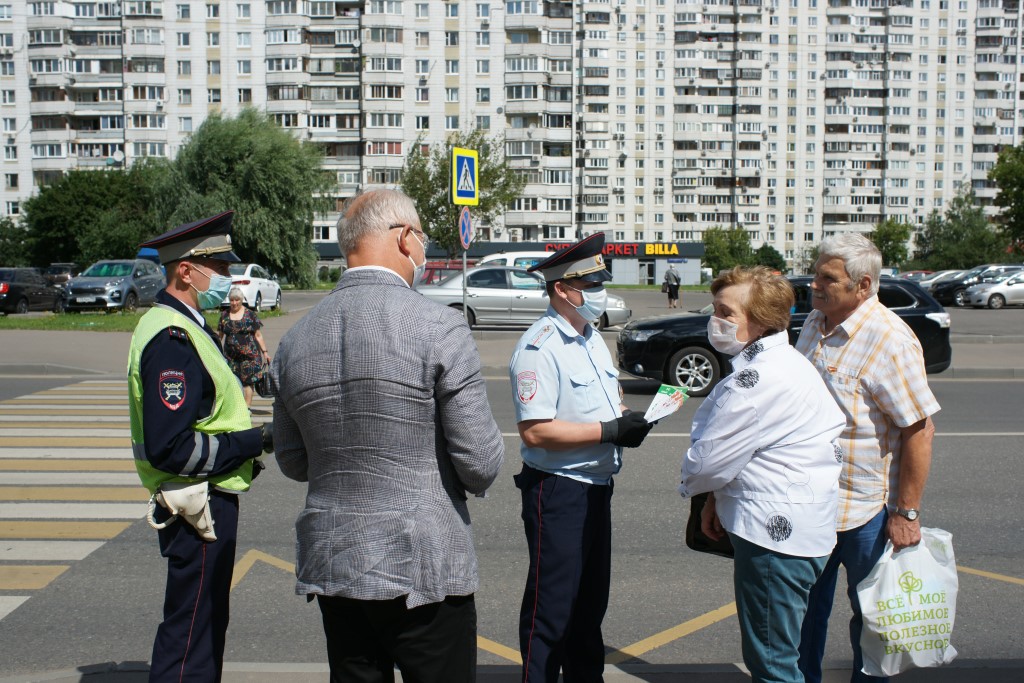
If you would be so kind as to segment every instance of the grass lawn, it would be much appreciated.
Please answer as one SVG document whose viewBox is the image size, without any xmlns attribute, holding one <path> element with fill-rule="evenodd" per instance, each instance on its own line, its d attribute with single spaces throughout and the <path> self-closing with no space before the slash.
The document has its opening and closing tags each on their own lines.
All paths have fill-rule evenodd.
<svg viewBox="0 0 1024 683">
<path fill-rule="evenodd" d="M 133 313 L 116 312 L 112 313 L 97 312 L 81 313 L 9 315 L 0 318 L 0 330 L 47 330 L 70 331 L 125 332 L 132 332 L 146 309 L 142 309 Z M 219 319 L 219 311 L 208 311 L 203 313 L 212 328 L 216 329 Z M 258 314 L 261 319 L 276 317 L 286 314 L 280 310 L 263 311 Z"/>
</svg>

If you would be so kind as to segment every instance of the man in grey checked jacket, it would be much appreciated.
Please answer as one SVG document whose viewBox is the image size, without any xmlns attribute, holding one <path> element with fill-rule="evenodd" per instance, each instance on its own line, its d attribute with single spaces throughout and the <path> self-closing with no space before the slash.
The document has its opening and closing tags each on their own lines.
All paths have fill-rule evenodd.
<svg viewBox="0 0 1024 683">
<path fill-rule="evenodd" d="M 468 327 L 458 312 L 427 299 L 411 289 L 425 262 L 426 239 L 412 201 L 399 191 L 381 190 L 360 195 L 351 202 L 338 226 L 338 242 L 350 266 L 333 290 L 283 337 L 273 363 L 275 445 L 280 468 L 287 477 L 309 483 L 306 504 L 297 521 L 297 593 L 317 598 L 322 612 L 332 681 L 391 682 L 396 664 L 407 681 L 456 683 L 475 680 L 477 566 L 466 496 L 486 491 L 499 472 L 504 454 L 503 440 L 488 405 L 477 349 Z"/>
</svg>

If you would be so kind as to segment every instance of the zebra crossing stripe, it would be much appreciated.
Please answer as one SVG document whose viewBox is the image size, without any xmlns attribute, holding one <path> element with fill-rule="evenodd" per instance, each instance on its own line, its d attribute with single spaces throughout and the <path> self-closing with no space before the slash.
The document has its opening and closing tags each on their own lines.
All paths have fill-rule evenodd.
<svg viewBox="0 0 1024 683">
<path fill-rule="evenodd" d="M 36 436 L 5 436 L 0 438 L 0 448 L 13 447 L 29 447 L 45 445 L 52 447 L 80 447 L 105 448 L 122 448 L 129 445 L 129 437 L 108 437 L 58 436 L 43 438 Z"/>
<path fill-rule="evenodd" d="M 50 422 L 50 428 L 46 429 L 43 422 L 44 427 L 26 428 L 13 427 L 5 425 L 0 426 L 0 445 L 7 443 L 7 439 L 24 438 L 35 438 L 49 442 L 54 438 L 73 438 L 81 434 L 80 442 L 89 439 L 125 437 L 130 439 L 130 427 L 113 428 L 109 425 L 91 424 L 81 428 L 74 428 L 61 424 L 57 428 Z"/>
<path fill-rule="evenodd" d="M 4 618 L 27 600 L 29 596 L 0 596 L 0 621 Z"/>
<path fill-rule="evenodd" d="M 58 541 L 42 541 L 38 540 L 24 541 L 0 541 L 0 561 L 75 561 L 83 559 L 103 545 L 105 541 L 84 541 L 80 540 Z"/>
<path fill-rule="evenodd" d="M 108 540 L 115 537 L 129 527 L 131 523 L 126 521 L 20 521 L 0 520 L 0 539 L 85 539 Z"/>
<path fill-rule="evenodd" d="M 141 519 L 147 513 L 147 505 L 144 501 L 136 503 L 64 503 L 57 505 L 53 503 L 0 503 L 0 518 L 7 519 L 70 519 L 74 520 L 93 519 Z"/>
<path fill-rule="evenodd" d="M 45 587 L 70 567 L 66 565 L 9 565 L 0 567 L 0 590 L 37 590 Z"/>
<path fill-rule="evenodd" d="M 64 459 L 56 458 L 40 460 L 21 458 L 0 459 L 0 471 L 136 471 L 134 463 L 130 458 L 123 460 L 104 460 L 94 459 L 90 460 Z"/>
<path fill-rule="evenodd" d="M 134 486 L 115 487 L 79 486 L 56 487 L 38 486 L 0 486 L 0 501 L 24 501 L 28 500 L 45 501 L 144 501 L 149 499 L 149 492 L 140 486 L 137 480 Z"/>
</svg>

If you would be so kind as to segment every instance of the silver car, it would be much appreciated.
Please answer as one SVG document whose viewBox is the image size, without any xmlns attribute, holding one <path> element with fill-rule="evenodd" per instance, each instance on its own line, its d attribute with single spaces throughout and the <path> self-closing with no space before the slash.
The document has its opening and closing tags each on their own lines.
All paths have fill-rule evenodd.
<svg viewBox="0 0 1024 683">
<path fill-rule="evenodd" d="M 139 305 L 154 303 L 157 293 L 166 286 L 165 277 L 159 266 L 146 259 L 108 260 L 96 262 L 79 275 L 68 281 L 64 288 L 64 308 L 69 312 L 89 310 L 121 310 L 132 313 Z"/>
<path fill-rule="evenodd" d="M 479 325 L 530 325 L 547 310 L 549 302 L 544 281 L 541 277 L 521 268 L 485 265 L 466 270 L 466 288 L 467 320 L 470 326 Z M 463 272 L 456 272 L 435 285 L 421 285 L 416 289 L 425 296 L 441 304 L 463 310 Z M 606 312 L 597 323 L 599 329 L 628 322 L 631 312 L 622 299 L 609 294 Z"/>
<path fill-rule="evenodd" d="M 973 307 L 978 308 L 987 307 L 991 309 L 1000 309 L 1007 305 L 1024 305 L 1024 272 L 1018 272 L 1009 274 L 1000 280 L 978 284 L 968 288 L 965 297 Z"/>
</svg>

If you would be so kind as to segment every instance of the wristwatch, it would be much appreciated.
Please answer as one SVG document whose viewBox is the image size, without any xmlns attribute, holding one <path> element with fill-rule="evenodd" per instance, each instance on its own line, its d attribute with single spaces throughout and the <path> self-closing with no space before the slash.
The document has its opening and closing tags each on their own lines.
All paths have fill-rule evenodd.
<svg viewBox="0 0 1024 683">
<path fill-rule="evenodd" d="M 896 513 L 910 521 L 917 521 L 920 515 L 919 510 L 911 508 L 905 509 L 901 508 L 897 508 Z"/>
</svg>

